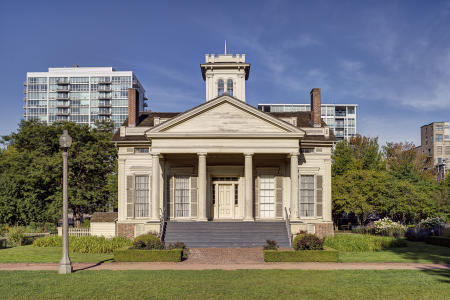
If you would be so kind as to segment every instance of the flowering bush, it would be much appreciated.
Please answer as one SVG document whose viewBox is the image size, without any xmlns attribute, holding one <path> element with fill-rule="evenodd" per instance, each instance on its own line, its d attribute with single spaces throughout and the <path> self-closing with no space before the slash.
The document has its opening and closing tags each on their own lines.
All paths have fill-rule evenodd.
<svg viewBox="0 0 450 300">
<path fill-rule="evenodd" d="M 430 217 L 426 219 L 421 221 L 418 225 L 422 228 L 429 229 L 434 229 L 440 226 L 443 226 L 445 223 L 443 219 L 439 217 L 436 217 L 432 218 Z"/>
<path fill-rule="evenodd" d="M 317 236 L 313 234 L 304 233 L 306 234 L 301 234 L 294 238 L 293 246 L 295 250 L 323 250 L 324 239 L 322 239 Z"/>
<path fill-rule="evenodd" d="M 386 236 L 390 236 L 399 237 L 404 236 L 407 227 L 399 223 L 395 222 L 390 219 L 386 217 L 375 222 L 375 233 L 381 235 Z"/>
</svg>

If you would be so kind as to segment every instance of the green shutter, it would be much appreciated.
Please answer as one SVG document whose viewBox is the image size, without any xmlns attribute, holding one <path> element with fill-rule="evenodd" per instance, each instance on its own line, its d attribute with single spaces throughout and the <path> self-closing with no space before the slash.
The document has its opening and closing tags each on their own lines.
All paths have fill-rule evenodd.
<svg viewBox="0 0 450 300">
<path fill-rule="evenodd" d="M 255 176 L 254 193 L 254 212 L 255 218 L 258 218 L 260 215 L 259 207 L 259 203 L 260 199 L 259 200 L 260 190 L 260 183 L 259 176 L 257 176 L 256 178 Z M 245 199 L 245 201 L 244 204 L 246 201 Z"/>
<path fill-rule="evenodd" d="M 170 176 L 169 183 L 169 193 L 168 197 L 170 204 L 170 210 L 169 208 L 170 218 L 173 219 L 174 217 L 174 197 L 175 193 L 174 188 L 174 176 Z"/>
<path fill-rule="evenodd" d="M 282 218 L 283 214 L 283 177 L 279 176 L 276 176 L 275 179 L 275 217 L 280 218 Z"/>
<path fill-rule="evenodd" d="M 191 176 L 191 186 L 190 190 L 191 198 L 190 196 L 191 208 L 191 217 L 197 217 L 197 180 L 198 182 L 197 177 L 193 176 Z"/>
<path fill-rule="evenodd" d="M 126 188 L 127 192 L 127 218 L 134 218 L 134 214 L 135 190 L 135 183 L 134 176 L 132 175 L 128 176 L 127 177 L 127 184 Z"/>
<path fill-rule="evenodd" d="M 317 175 L 316 178 L 316 216 L 318 217 L 322 217 L 323 215 L 323 176 L 321 175 Z"/>
</svg>

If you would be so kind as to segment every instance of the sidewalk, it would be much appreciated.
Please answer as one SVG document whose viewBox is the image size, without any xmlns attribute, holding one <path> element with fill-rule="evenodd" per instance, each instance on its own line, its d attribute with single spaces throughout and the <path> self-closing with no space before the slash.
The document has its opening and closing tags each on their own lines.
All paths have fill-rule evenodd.
<svg viewBox="0 0 450 300">
<path fill-rule="evenodd" d="M 143 262 L 137 263 L 124 263 L 112 262 L 99 264 L 93 263 L 73 263 L 73 269 L 77 271 L 86 270 L 218 270 L 227 270 L 250 269 L 264 270 L 269 269 L 298 270 L 413 270 L 436 269 L 446 269 L 450 270 L 450 265 L 441 264 L 419 263 L 316 263 L 312 262 L 302 263 L 244 263 L 238 264 L 234 263 L 224 264 L 198 264 L 185 262 L 177 263 L 147 263 Z M 58 271 L 58 263 L 0 263 L 0 271 L 24 270 L 31 271 Z"/>
</svg>

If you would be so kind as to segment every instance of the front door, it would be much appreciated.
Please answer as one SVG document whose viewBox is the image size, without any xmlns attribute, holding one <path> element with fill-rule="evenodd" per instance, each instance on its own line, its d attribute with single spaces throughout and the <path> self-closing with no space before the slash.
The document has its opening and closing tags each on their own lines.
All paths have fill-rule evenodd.
<svg viewBox="0 0 450 300">
<path fill-rule="evenodd" d="M 217 203 L 218 207 L 217 209 L 218 215 L 217 217 L 221 219 L 232 219 L 233 217 L 234 203 L 233 199 L 234 197 L 234 185 L 232 184 L 228 184 L 221 183 L 217 184 Z"/>
</svg>

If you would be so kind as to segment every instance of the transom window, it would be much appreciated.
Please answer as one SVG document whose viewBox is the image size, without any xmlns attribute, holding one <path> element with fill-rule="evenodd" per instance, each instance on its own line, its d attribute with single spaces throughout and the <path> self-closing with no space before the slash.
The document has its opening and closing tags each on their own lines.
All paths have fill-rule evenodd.
<svg viewBox="0 0 450 300">
<path fill-rule="evenodd" d="M 213 176 L 212 181 L 238 181 L 238 178 L 236 177 L 214 177 Z"/>
<path fill-rule="evenodd" d="M 275 180 L 274 176 L 269 176 L 265 175 L 260 177 L 260 193 L 259 197 L 260 205 L 260 218 L 267 218 L 274 217 L 275 199 Z"/>
<path fill-rule="evenodd" d="M 299 203 L 300 217 L 310 217 L 314 216 L 314 175 L 300 175 L 300 191 L 299 195 L 300 199 Z"/>
<path fill-rule="evenodd" d="M 221 79 L 219 79 L 218 84 L 218 96 L 221 96 L 224 92 L 224 81 Z"/>
<path fill-rule="evenodd" d="M 189 177 L 187 176 L 175 176 L 175 213 L 176 217 L 188 217 L 189 215 L 190 198 L 189 197 L 190 190 L 189 183 Z"/>
<path fill-rule="evenodd" d="M 227 82 L 227 93 L 231 96 L 233 96 L 233 81 L 232 79 L 228 79 Z"/>
<path fill-rule="evenodd" d="M 148 217 L 149 215 L 150 208 L 149 185 L 149 176 L 135 176 L 135 217 Z"/>
</svg>

